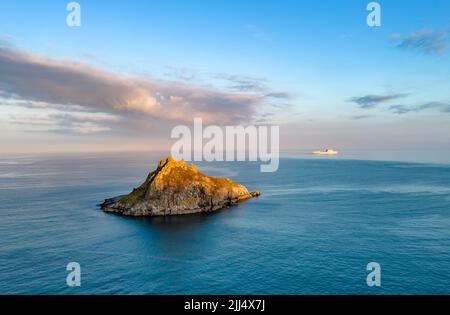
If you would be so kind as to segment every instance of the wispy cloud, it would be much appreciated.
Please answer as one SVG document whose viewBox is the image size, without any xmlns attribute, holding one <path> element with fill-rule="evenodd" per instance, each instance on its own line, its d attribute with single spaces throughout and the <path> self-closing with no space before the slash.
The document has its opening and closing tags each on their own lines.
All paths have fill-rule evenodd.
<svg viewBox="0 0 450 315">
<path fill-rule="evenodd" d="M 14 39 L 12 36 L 8 35 L 0 35 L 0 47 L 13 47 Z"/>
<path fill-rule="evenodd" d="M 371 117 L 370 115 L 358 115 L 350 117 L 350 119 L 354 120 L 358 120 L 365 119 Z"/>
<path fill-rule="evenodd" d="M 86 59 L 94 60 L 98 60 L 99 59 L 98 55 L 92 52 L 85 51 L 80 54 L 80 56 Z"/>
<path fill-rule="evenodd" d="M 435 30 L 423 29 L 404 36 L 400 34 L 395 34 L 391 35 L 390 39 L 396 43 L 396 47 L 409 50 L 413 50 L 427 54 L 440 54 L 447 50 L 450 46 L 450 32 L 447 30 L 439 31 Z"/>
<path fill-rule="evenodd" d="M 407 94 L 390 94 L 386 95 L 367 95 L 358 97 L 354 97 L 349 100 L 349 101 L 357 104 L 360 108 L 365 109 L 370 109 L 375 107 L 380 104 L 393 100 L 403 97 L 407 96 Z"/>
<path fill-rule="evenodd" d="M 233 91 L 256 94 L 264 98 L 269 100 L 273 99 L 282 100 L 290 100 L 293 98 L 292 94 L 284 91 L 275 91 L 270 87 L 266 78 L 248 76 L 242 75 L 233 74 L 215 73 L 211 73 L 210 77 L 217 80 L 225 81 L 227 88 Z"/>
<path fill-rule="evenodd" d="M 213 73 L 209 75 L 214 79 L 216 79 L 228 82 L 228 88 L 232 90 L 244 92 L 264 93 L 268 91 L 269 89 L 267 85 L 267 80 L 264 78 L 248 76 L 235 74 L 217 73 Z"/>
<path fill-rule="evenodd" d="M 54 104 L 50 103 L 31 100 L 30 101 L 13 99 L 14 95 L 2 96 L 0 92 L 0 98 L 2 105 L 15 106 L 21 107 L 29 109 L 35 109 L 52 110 L 68 112 L 87 112 L 92 111 L 87 107 L 76 105 L 68 105 Z"/>
<path fill-rule="evenodd" d="M 430 102 L 416 106 L 394 105 L 389 107 L 390 110 L 396 114 L 405 114 L 413 112 L 420 112 L 426 110 L 436 110 L 440 112 L 446 113 L 450 113 L 450 103 L 438 102 Z"/>
<path fill-rule="evenodd" d="M 267 97 L 269 97 L 277 99 L 291 99 L 292 97 L 293 96 L 289 93 L 285 92 L 271 92 L 264 95 Z"/>
<path fill-rule="evenodd" d="M 166 77 L 171 78 L 182 81 L 191 82 L 195 81 L 197 79 L 198 75 L 196 72 L 190 69 L 186 68 L 180 68 L 169 66 L 168 65 L 164 74 Z"/>
<path fill-rule="evenodd" d="M 29 130 L 31 131 L 30 127 L 34 127 L 32 130 L 40 132 L 52 132 L 76 134 L 88 134 L 108 131 L 123 120 L 121 116 L 103 112 L 93 112 L 85 108 L 78 106 L 66 106 L 54 104 L 48 104 L 30 101 L 1 100 L 1 104 L 5 106 L 19 106 L 29 109 L 25 111 L 18 111 L 13 114 L 6 115 L 2 120 L 6 120 L 8 123 L 23 126 L 25 131 Z"/>
<path fill-rule="evenodd" d="M 112 129 L 107 125 L 87 120 L 74 119 L 70 116 L 63 115 L 35 116 L 28 116 L 24 115 L 16 116 L 13 115 L 9 117 L 9 122 L 13 124 L 25 126 L 24 131 L 43 132 L 53 132 L 71 134 L 88 134 L 104 132 Z"/>
<path fill-rule="evenodd" d="M 103 132 L 111 130 L 111 123 L 116 123 L 120 121 L 120 117 L 113 115 L 105 113 L 62 113 L 60 114 L 53 114 L 48 116 L 50 120 L 54 121 L 57 125 L 56 131 L 60 132 L 71 133 L 85 134 L 89 134 Z"/>
</svg>

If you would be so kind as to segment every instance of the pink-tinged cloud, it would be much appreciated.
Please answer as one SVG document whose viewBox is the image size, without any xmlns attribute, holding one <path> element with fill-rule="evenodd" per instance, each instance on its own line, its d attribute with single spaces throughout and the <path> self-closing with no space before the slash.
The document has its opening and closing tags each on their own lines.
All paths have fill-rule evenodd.
<svg viewBox="0 0 450 315">
<path fill-rule="evenodd" d="M 248 93 L 228 92 L 175 82 L 149 79 L 140 77 L 121 75 L 94 67 L 78 62 L 62 61 L 43 57 L 10 48 L 0 47 L 0 95 L 7 96 L 15 99 L 56 104 L 60 106 L 80 106 L 89 108 L 96 111 L 112 112 L 116 114 L 128 113 L 130 117 L 145 116 L 149 120 L 164 120 L 176 122 L 192 122 L 193 117 L 202 117 L 205 122 L 219 124 L 233 124 L 251 121 L 256 115 L 258 105 L 262 104 L 264 100 L 263 96 Z"/>
</svg>

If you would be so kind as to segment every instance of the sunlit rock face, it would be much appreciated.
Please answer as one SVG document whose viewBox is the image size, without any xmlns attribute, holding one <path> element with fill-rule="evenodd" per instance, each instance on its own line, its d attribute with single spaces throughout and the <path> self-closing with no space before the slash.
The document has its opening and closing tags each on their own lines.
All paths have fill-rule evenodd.
<svg viewBox="0 0 450 315">
<path fill-rule="evenodd" d="M 249 193 L 246 187 L 227 178 L 217 178 L 211 177 L 199 172 L 195 165 L 189 166 L 183 161 L 178 161 L 170 157 L 161 160 L 158 164 L 157 169 L 149 174 L 145 182 L 139 187 L 133 190 L 130 194 L 105 200 L 101 207 L 106 212 L 111 212 L 131 216 L 156 216 L 173 215 L 215 211 L 224 208 L 229 207 L 243 201 L 259 196 L 260 192 L 255 192 Z"/>
</svg>

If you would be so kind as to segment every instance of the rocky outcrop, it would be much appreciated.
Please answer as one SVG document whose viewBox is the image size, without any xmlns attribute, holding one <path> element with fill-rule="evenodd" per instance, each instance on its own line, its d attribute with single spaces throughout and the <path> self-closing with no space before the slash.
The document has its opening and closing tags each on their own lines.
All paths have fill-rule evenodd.
<svg viewBox="0 0 450 315">
<path fill-rule="evenodd" d="M 183 161 L 178 161 L 170 157 L 160 160 L 156 170 L 150 173 L 145 181 L 140 187 L 133 190 L 130 194 L 105 200 L 101 207 L 106 212 L 111 212 L 131 216 L 159 216 L 185 214 L 201 212 L 209 212 L 214 211 L 234 205 L 260 195 L 259 191 L 250 193 L 245 186 L 234 182 L 227 178 L 213 178 L 199 172 L 195 165 L 189 166 Z"/>
</svg>

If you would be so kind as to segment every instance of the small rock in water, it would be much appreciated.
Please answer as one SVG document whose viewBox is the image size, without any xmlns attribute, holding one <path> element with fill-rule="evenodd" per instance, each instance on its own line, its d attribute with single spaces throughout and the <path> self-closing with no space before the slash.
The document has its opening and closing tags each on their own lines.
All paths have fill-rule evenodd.
<svg viewBox="0 0 450 315">
<path fill-rule="evenodd" d="M 184 160 L 178 161 L 169 157 L 160 161 L 156 170 L 150 173 L 145 181 L 140 187 L 133 190 L 130 194 L 105 200 L 101 207 L 104 211 L 131 216 L 154 216 L 173 215 L 215 211 L 261 195 L 260 191 L 249 193 L 246 187 L 227 178 L 216 178 L 200 173 L 195 165 L 188 166 Z"/>
</svg>

